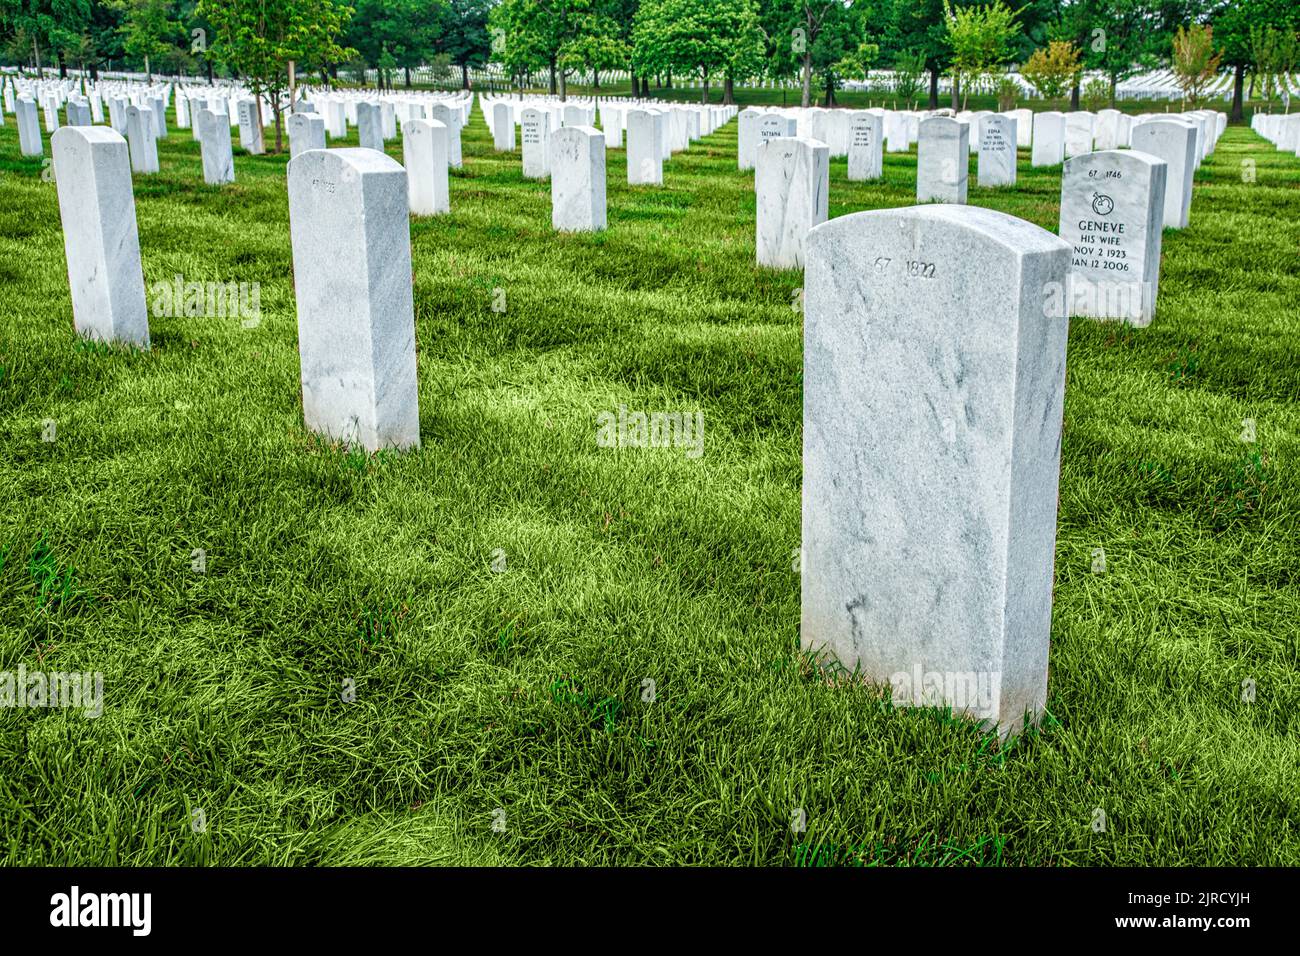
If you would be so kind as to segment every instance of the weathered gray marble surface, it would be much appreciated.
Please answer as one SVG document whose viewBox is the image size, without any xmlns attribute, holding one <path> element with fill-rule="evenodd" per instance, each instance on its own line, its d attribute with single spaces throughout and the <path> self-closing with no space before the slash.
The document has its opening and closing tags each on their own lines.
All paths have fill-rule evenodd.
<svg viewBox="0 0 1300 956">
<path fill-rule="evenodd" d="M 446 126 L 438 121 L 415 119 L 403 123 L 403 156 L 408 179 L 410 212 L 414 215 L 437 215 L 450 212 L 448 160 L 448 140 Z"/>
<path fill-rule="evenodd" d="M 606 160 L 603 134 L 597 128 L 586 126 L 566 126 L 551 134 L 550 154 L 553 228 L 559 231 L 598 231 L 606 228 Z"/>
<path fill-rule="evenodd" d="M 759 265 L 777 268 L 794 268 L 803 265 L 805 240 L 810 228 L 828 219 L 829 147 L 820 141 L 802 137 L 780 137 L 762 140 L 757 151 L 756 164 L 756 258 Z"/>
<path fill-rule="evenodd" d="M 919 126 L 917 173 L 917 203 L 936 201 L 947 203 L 962 204 L 967 202 L 969 158 L 969 126 L 965 123 L 949 117 L 935 116 L 924 119 Z"/>
<path fill-rule="evenodd" d="M 75 328 L 80 335 L 98 340 L 124 342 L 145 348 L 151 345 L 127 142 L 109 127 L 63 126 L 51 138 Z"/>
<path fill-rule="evenodd" d="M 1071 316 L 1124 319 L 1136 326 L 1149 326 L 1155 311 L 1158 288 L 1167 164 L 1157 158 L 1130 149 L 1088 153 L 1068 160 L 1063 169 L 1059 234 L 1072 248 L 1068 301 Z"/>
<path fill-rule="evenodd" d="M 335 439 L 373 451 L 382 448 L 411 448 L 420 444 L 409 225 L 407 174 L 397 162 L 381 152 L 363 148 L 309 150 L 290 161 L 288 171 L 289 211 L 299 336 L 304 416 L 307 427 Z"/>
<path fill-rule="evenodd" d="M 1065 283 L 1070 250 L 1062 241 L 1036 226 L 988 209 L 948 204 L 856 213 L 819 225 L 809 235 L 805 275 L 802 580 L 802 645 L 833 657 L 874 682 L 891 684 L 897 704 L 934 702 L 997 724 L 1003 734 L 1016 729 L 1025 713 L 1040 714 L 1046 698 L 1058 478 L 1068 319 L 1044 315 L 1044 288 Z"/>
</svg>

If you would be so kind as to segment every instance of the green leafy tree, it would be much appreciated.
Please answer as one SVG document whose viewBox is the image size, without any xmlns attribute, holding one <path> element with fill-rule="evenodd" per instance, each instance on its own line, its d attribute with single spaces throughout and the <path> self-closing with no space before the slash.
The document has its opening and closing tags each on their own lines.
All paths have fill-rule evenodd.
<svg viewBox="0 0 1300 956">
<path fill-rule="evenodd" d="M 702 83 L 702 102 L 708 102 L 711 79 L 718 75 L 728 81 L 724 98 L 730 96 L 735 77 L 750 75 L 761 70 L 763 46 L 755 0 L 644 0 L 637 13 L 633 31 L 633 63 L 636 71 L 698 76 Z"/>
<path fill-rule="evenodd" d="M 66 58 L 60 54 L 78 43 L 80 37 L 88 31 L 91 20 L 91 0 L 0 0 L 0 21 L 6 35 L 22 39 L 22 46 L 32 55 L 32 64 L 39 76 L 43 76 L 45 63 L 41 55 L 58 54 L 61 74 L 66 75 Z"/>
<path fill-rule="evenodd" d="M 899 54 L 895 59 L 893 66 L 893 91 L 896 97 L 904 103 L 906 108 L 914 107 L 916 98 L 922 89 L 922 78 L 926 71 L 926 57 L 922 51 L 910 51 Z"/>
<path fill-rule="evenodd" d="M 1185 95 L 1195 107 L 1198 103 L 1208 82 L 1218 73 L 1221 57 L 1215 50 L 1212 27 L 1201 24 L 1193 24 L 1178 29 L 1172 42 L 1173 50 L 1171 66 L 1177 80 Z"/>
<path fill-rule="evenodd" d="M 1021 26 L 1016 21 L 1016 14 L 1000 0 L 996 0 L 992 5 L 954 8 L 951 3 L 945 2 L 945 20 L 952 57 L 949 70 L 953 81 L 954 108 L 959 90 L 984 77 L 992 74 L 1010 59 L 1013 53 L 1013 41 L 1020 35 Z"/>
<path fill-rule="evenodd" d="M 824 106 L 835 106 L 835 93 L 844 79 L 865 79 L 871 66 L 879 54 L 879 45 L 865 39 L 867 7 L 863 4 L 843 7 L 825 20 L 812 49 L 811 63 L 820 88 L 824 91 Z"/>
<path fill-rule="evenodd" d="M 1300 20 L 1300 11 L 1294 0 L 1234 0 L 1215 7 L 1210 20 L 1215 42 L 1222 54 L 1222 63 L 1232 68 L 1234 76 L 1230 121 L 1239 122 L 1244 118 L 1244 88 L 1247 71 L 1252 75 L 1252 86 L 1261 79 L 1267 97 L 1271 97 L 1275 79 L 1295 65 L 1296 28 Z"/>
<path fill-rule="evenodd" d="M 1021 67 L 1020 74 L 1028 82 L 1048 101 L 1062 100 L 1077 81 L 1083 69 L 1080 50 L 1070 40 L 1052 40 L 1047 47 L 1036 50 Z"/>
<path fill-rule="evenodd" d="M 763 28 L 767 36 L 767 50 L 774 75 L 783 76 L 798 73 L 802 84 L 801 103 L 805 108 L 811 105 L 814 75 L 830 81 L 832 87 L 838 74 L 834 66 L 839 64 L 852 70 L 854 59 L 875 52 L 869 47 L 860 50 L 866 39 L 853 34 L 862 22 L 856 15 L 854 0 L 770 0 L 762 16 Z"/>
<path fill-rule="evenodd" d="M 152 81 L 152 64 L 171 52 L 174 65 L 176 52 L 185 35 L 172 0 L 106 0 L 123 12 L 123 20 L 119 30 L 123 39 L 123 48 L 126 53 L 142 61 L 147 80 Z"/>
<path fill-rule="evenodd" d="M 444 21 L 443 4 L 437 0 L 358 0 L 344 40 L 368 66 L 378 70 L 381 88 L 392 88 L 392 73 L 400 67 L 404 72 L 406 87 L 411 87 L 410 69 L 434 58 L 437 39 Z"/>
<path fill-rule="evenodd" d="M 241 74 L 249 88 L 257 97 L 258 123 L 262 122 L 260 97 L 269 97 L 275 115 L 276 151 L 282 150 L 282 96 L 288 87 L 288 62 L 320 64 L 342 62 L 355 52 L 341 46 L 339 42 L 353 10 L 331 0 L 201 0 L 198 10 L 217 30 L 216 46 L 222 59 Z"/>
<path fill-rule="evenodd" d="M 566 73 L 579 72 L 589 72 L 593 78 L 593 86 L 599 90 L 599 71 L 625 67 L 628 62 L 628 52 L 617 23 L 609 17 L 593 13 L 582 18 L 576 35 L 562 46 L 558 60 L 560 66 Z"/>
<path fill-rule="evenodd" d="M 470 89 L 470 68 L 482 68 L 487 64 L 491 55 L 491 37 L 488 27 L 488 21 L 494 0 L 447 0 L 442 7 L 442 20 L 436 43 L 436 49 L 461 70 L 463 89 Z"/>
<path fill-rule="evenodd" d="M 930 109 L 938 108 L 939 77 L 948 71 L 951 55 L 944 16 L 943 0 L 897 0 L 884 17 L 883 32 L 888 48 L 895 48 L 924 58 L 925 69 L 929 76 L 929 94 L 928 105 Z"/>
<path fill-rule="evenodd" d="M 544 68 L 550 72 L 550 93 L 567 98 L 567 78 L 572 68 L 572 57 L 563 65 L 561 59 L 568 47 L 580 39 L 582 29 L 594 11 L 594 0 L 503 0 L 489 16 L 489 28 L 493 34 L 493 57 L 515 73 Z"/>
</svg>

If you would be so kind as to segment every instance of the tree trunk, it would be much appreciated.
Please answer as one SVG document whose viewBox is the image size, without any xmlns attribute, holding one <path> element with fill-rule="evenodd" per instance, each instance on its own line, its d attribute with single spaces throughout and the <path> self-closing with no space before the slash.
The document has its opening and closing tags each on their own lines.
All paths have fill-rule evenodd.
<svg viewBox="0 0 1300 956">
<path fill-rule="evenodd" d="M 702 71 L 702 93 L 701 104 L 708 104 L 709 100 L 709 77 L 707 73 Z"/>
<path fill-rule="evenodd" d="M 469 70 L 468 60 L 461 65 L 462 73 L 462 89 L 466 90 L 470 89 Z"/>
<path fill-rule="evenodd" d="M 34 55 L 35 66 L 38 79 L 43 79 L 43 71 L 40 58 L 40 52 L 36 37 L 33 34 L 33 40 L 32 40 Z"/>
<path fill-rule="evenodd" d="M 146 75 L 146 82 L 152 84 L 152 77 L 149 57 L 145 56 L 144 60 Z"/>
<path fill-rule="evenodd" d="M 831 108 L 835 106 L 834 83 L 833 75 L 828 73 L 826 80 L 826 107 Z"/>
<path fill-rule="evenodd" d="M 937 68 L 930 68 L 929 100 L 928 109 L 933 110 L 938 110 L 939 76 L 939 72 Z"/>
<path fill-rule="evenodd" d="M 1229 118 L 1229 122 L 1242 123 L 1244 118 L 1243 103 L 1243 92 L 1245 67 L 1244 63 L 1238 63 L 1235 69 L 1232 104 Z"/>
<path fill-rule="evenodd" d="M 410 68 L 409 66 L 404 66 L 405 82 L 405 89 L 412 89 L 412 84 Z"/>
<path fill-rule="evenodd" d="M 209 85 L 213 85 L 214 81 L 213 68 L 211 60 L 206 60 L 206 67 L 207 77 Z"/>
<path fill-rule="evenodd" d="M 672 74 L 670 71 L 666 76 L 665 89 L 670 90 L 673 88 L 672 83 Z"/>
<path fill-rule="evenodd" d="M 955 111 L 959 110 L 960 82 L 960 77 L 958 73 L 954 71 L 952 79 L 951 102 L 951 108 Z"/>
<path fill-rule="evenodd" d="M 600 87 L 599 80 L 599 70 L 592 68 L 593 84 L 593 91 L 599 91 Z"/>
<path fill-rule="evenodd" d="M 801 106 L 806 109 L 811 105 L 811 50 L 805 49 L 802 68 L 802 87 Z"/>
<path fill-rule="evenodd" d="M 1071 90 L 1070 109 L 1074 111 L 1079 111 L 1080 95 L 1080 81 L 1076 78 Z"/>
<path fill-rule="evenodd" d="M 728 75 L 724 79 L 724 92 L 723 105 L 734 105 L 734 80 L 732 76 Z"/>
<path fill-rule="evenodd" d="M 1116 95 L 1118 78 L 1116 73 L 1112 72 L 1109 77 L 1110 81 L 1109 102 L 1109 106 L 1114 110 L 1116 103 Z"/>
<path fill-rule="evenodd" d="M 278 96 L 273 99 L 272 106 L 275 122 L 275 129 L 276 147 L 275 151 L 278 156 L 282 151 L 282 120 L 281 109 Z M 260 121 L 260 106 L 259 104 L 259 123 Z"/>
<path fill-rule="evenodd" d="M 567 101 L 567 71 L 560 71 L 559 76 L 560 89 L 559 90 L 559 95 L 562 102 Z"/>
<path fill-rule="evenodd" d="M 61 79 L 67 79 L 67 70 L 66 59 L 60 54 L 59 61 L 59 75 Z"/>
<path fill-rule="evenodd" d="M 549 92 L 552 96 L 556 95 L 557 91 L 556 62 L 553 58 L 549 64 Z"/>
</svg>

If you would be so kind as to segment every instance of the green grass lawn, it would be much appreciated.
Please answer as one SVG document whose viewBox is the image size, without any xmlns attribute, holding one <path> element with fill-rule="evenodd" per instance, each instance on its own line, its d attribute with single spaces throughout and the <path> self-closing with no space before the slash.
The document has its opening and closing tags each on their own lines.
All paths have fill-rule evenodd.
<svg viewBox="0 0 1300 956">
<path fill-rule="evenodd" d="M 1300 864 L 1300 479 L 1300 162 L 1243 128 L 1230 128 L 1197 176 L 1190 229 L 1165 235 L 1158 315 L 1148 330 L 1076 319 L 1069 340 L 1048 714 L 1040 728 L 1003 747 L 936 710 L 895 710 L 881 691 L 824 674 L 798 651 L 801 446 L 801 274 L 755 267 L 753 174 L 737 172 L 734 121 L 666 165 L 664 188 L 627 187 L 623 151 L 608 154 L 609 231 L 594 236 L 552 233 L 548 184 L 522 180 L 519 154 L 497 155 L 476 108 L 448 217 L 411 222 L 423 448 L 369 457 L 327 445 L 302 427 L 284 157 L 236 155 L 237 184 L 207 188 L 187 129 L 160 144 L 162 173 L 134 180 L 145 281 L 260 282 L 262 319 L 153 317 L 150 353 L 83 343 L 74 335 L 55 186 L 19 150 L 13 117 L 0 135 L 0 669 L 103 672 L 104 716 L 54 709 L 0 709 L 0 860 L 14 864 L 877 864 L 881 865 Z M 596 417 L 623 404 L 633 411 L 703 411 L 705 454 L 597 447 Z M 886 157 L 883 183 L 847 183 L 845 159 L 831 161 L 831 215 L 914 203 L 915 152 Z M 1022 150 L 1017 188 L 970 191 L 970 201 L 1056 229 L 1061 170 L 1031 170 Z M 1093 549 L 1105 548 L 1106 573 L 1092 573 Z M 190 570 L 193 550 L 206 551 L 207 573 Z M 1245 418 L 1256 421 L 1256 442 L 1241 441 Z"/>
</svg>

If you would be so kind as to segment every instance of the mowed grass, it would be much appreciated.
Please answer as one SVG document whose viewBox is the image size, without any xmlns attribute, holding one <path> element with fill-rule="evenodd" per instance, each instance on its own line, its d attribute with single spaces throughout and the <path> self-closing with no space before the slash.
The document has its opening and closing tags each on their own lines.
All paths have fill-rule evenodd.
<svg viewBox="0 0 1300 956">
<path fill-rule="evenodd" d="M 735 122 L 667 164 L 664 188 L 628 188 L 623 151 L 608 153 L 609 231 L 577 237 L 551 232 L 549 185 L 522 180 L 519 155 L 497 155 L 476 108 L 448 217 L 411 221 L 423 448 L 365 457 L 316 439 L 302 427 L 284 157 L 236 155 L 237 185 L 203 186 L 198 146 L 183 129 L 161 144 L 162 173 L 134 180 L 145 281 L 260 282 L 262 319 L 153 317 L 150 353 L 85 344 L 74 335 L 55 186 L 19 150 L 12 116 L 0 135 L 0 670 L 102 671 L 104 716 L 55 709 L 0 709 L 0 859 L 12 864 L 870 864 L 875 865 L 1300 864 L 1300 483 L 1300 161 L 1233 127 L 1198 174 L 1190 229 L 1165 235 L 1158 317 L 1145 331 L 1076 319 L 1069 340 L 1048 717 L 1006 747 L 938 710 L 894 710 L 883 692 L 819 670 L 798 651 L 801 413 L 800 273 L 755 268 L 753 174 L 737 172 Z M 597 415 L 618 409 L 703 412 L 705 450 L 598 448 Z M 844 159 L 832 161 L 830 216 L 914 202 L 915 151 L 887 157 L 883 183 L 848 184 Z M 971 189 L 970 200 L 1056 229 L 1060 169 L 1031 170 L 1024 152 L 1015 189 Z M 190 570 L 193 550 L 206 551 L 206 574 Z M 1091 572 L 1095 548 L 1106 551 L 1105 574 Z"/>
</svg>

